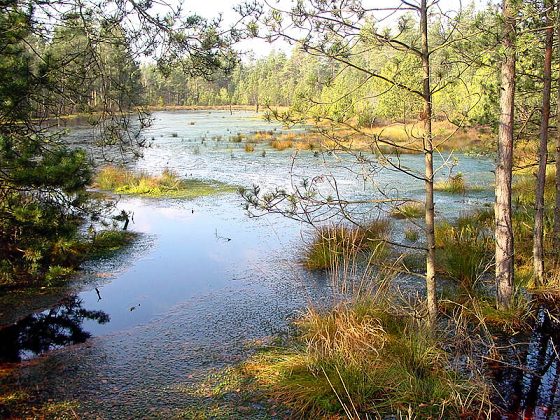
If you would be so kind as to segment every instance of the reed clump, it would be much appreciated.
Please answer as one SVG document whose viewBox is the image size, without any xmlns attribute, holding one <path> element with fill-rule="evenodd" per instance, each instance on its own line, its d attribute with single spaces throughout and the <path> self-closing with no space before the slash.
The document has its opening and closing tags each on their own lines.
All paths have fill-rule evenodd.
<svg viewBox="0 0 560 420">
<path fill-rule="evenodd" d="M 385 241 L 388 239 L 390 231 L 390 222 L 385 219 L 380 219 L 361 226 L 333 225 L 323 227 L 317 230 L 305 254 L 304 261 L 306 268 L 313 270 L 317 270 L 333 268 L 343 258 L 352 259 L 360 255 L 374 260 L 386 256 L 388 252 L 388 247 Z"/>
<path fill-rule="evenodd" d="M 400 219 L 409 219 L 420 218 L 424 216 L 425 212 L 425 207 L 423 203 L 417 202 L 409 202 L 398 206 L 392 209 L 390 213 L 393 218 Z"/>
</svg>

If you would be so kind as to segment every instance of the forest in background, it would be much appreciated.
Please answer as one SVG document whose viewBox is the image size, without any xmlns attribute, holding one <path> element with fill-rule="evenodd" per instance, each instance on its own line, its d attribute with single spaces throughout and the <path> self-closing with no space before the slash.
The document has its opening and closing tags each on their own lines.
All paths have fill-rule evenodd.
<svg viewBox="0 0 560 420">
<path fill-rule="evenodd" d="M 374 70 L 382 76 L 406 84 L 418 83 L 421 77 L 421 65 L 413 56 L 390 45 L 377 45 L 372 48 L 366 35 L 343 52 L 352 59 L 352 65 L 297 46 L 289 53 L 274 50 L 266 57 L 238 56 L 238 65 L 228 74 L 217 72 L 205 78 L 187 78 L 181 65 L 162 68 L 154 64 L 143 64 L 140 69 L 144 104 L 154 107 L 247 105 L 261 110 L 269 106 L 291 107 L 298 111 L 306 111 L 308 118 L 325 117 L 341 122 L 354 119 L 365 128 L 376 122 L 420 120 L 422 102 L 415 95 L 352 66 L 356 65 Z M 499 112 L 501 47 L 500 18 L 495 5 L 481 10 L 470 6 L 457 15 L 455 23 L 468 37 L 432 54 L 432 83 L 438 87 L 432 96 L 438 119 L 447 119 L 459 126 L 487 125 L 496 130 Z M 529 18 L 519 24 L 517 72 L 517 93 L 516 110 L 518 126 L 522 128 L 521 137 L 529 137 L 537 131 L 539 123 L 538 112 L 543 81 L 542 66 L 542 31 L 535 30 L 540 26 L 538 5 L 526 2 L 521 13 Z M 397 37 L 404 43 L 412 43 L 418 40 L 416 15 L 410 13 L 400 24 Z M 435 44 L 446 39 L 458 28 L 435 21 L 430 22 L 430 37 Z"/>
</svg>

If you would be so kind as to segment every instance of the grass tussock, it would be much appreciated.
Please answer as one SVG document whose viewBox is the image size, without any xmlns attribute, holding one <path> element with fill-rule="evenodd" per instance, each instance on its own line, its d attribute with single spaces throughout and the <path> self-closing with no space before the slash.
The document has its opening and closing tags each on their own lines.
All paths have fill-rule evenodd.
<svg viewBox="0 0 560 420">
<path fill-rule="evenodd" d="M 468 189 L 466 182 L 462 173 L 457 173 L 456 175 L 452 175 L 445 180 L 434 183 L 434 189 L 437 191 L 447 192 L 453 194 L 464 194 Z"/>
<path fill-rule="evenodd" d="M 230 136 L 229 140 L 232 142 L 236 143 L 240 143 L 245 139 L 245 135 L 244 135 L 240 133 L 235 134 L 237 135 Z"/>
<path fill-rule="evenodd" d="M 274 137 L 274 132 L 272 131 L 257 131 L 256 133 L 252 135 L 252 140 L 256 142 L 269 141 L 271 141 Z"/>
<path fill-rule="evenodd" d="M 352 226 L 338 225 L 328 226 L 318 229 L 307 250 L 304 259 L 304 263 L 307 269 L 316 270 L 333 268 L 342 259 L 352 259 L 361 254 L 368 258 L 375 260 L 383 257 L 387 255 L 388 248 L 385 242 L 389 235 L 390 229 L 390 224 L 388 220 L 382 219 L 371 222 L 364 226 Z"/>
<path fill-rule="evenodd" d="M 483 276 L 491 267 L 494 243 L 491 231 L 485 223 L 485 217 L 491 217 L 490 213 L 479 213 L 475 215 L 461 218 L 454 224 L 446 222 L 436 225 L 436 262 L 438 271 L 457 281 L 460 287 L 469 292 L 473 292 L 477 287 Z"/>
<path fill-rule="evenodd" d="M 303 418 L 335 418 L 345 415 L 349 418 L 381 418 L 410 414 L 415 418 L 467 418 L 470 414 L 474 418 L 489 411 L 488 390 L 485 384 L 462 377 L 453 367 L 450 356 L 442 346 L 443 338 L 426 331 L 413 312 L 395 304 L 388 291 L 375 293 L 340 303 L 328 311 L 309 309 L 305 315 L 296 322 L 297 335 L 289 345 L 265 350 L 243 365 L 244 376 L 253 378 L 255 386 L 291 409 L 293 413 Z"/>
<path fill-rule="evenodd" d="M 109 166 L 101 169 L 96 177 L 94 186 L 99 189 L 112 191 L 121 194 L 138 195 L 146 197 L 161 198 L 182 198 L 189 199 L 218 193 L 235 191 L 235 188 L 226 184 L 215 181 L 206 181 L 195 179 L 183 179 L 174 171 L 166 169 L 158 176 L 153 176 L 143 172 L 137 173 L 130 171 L 120 167 Z"/>
<path fill-rule="evenodd" d="M 282 151 L 293 147 L 293 141 L 289 140 L 275 140 L 277 139 L 270 141 L 269 145 L 273 148 L 279 151 Z"/>
<path fill-rule="evenodd" d="M 404 232 L 405 239 L 409 241 L 410 242 L 417 242 L 419 238 L 419 231 L 416 229 L 407 228 Z"/>
<path fill-rule="evenodd" d="M 425 207 L 423 203 L 417 202 L 410 202 L 402 204 L 396 207 L 391 210 L 391 216 L 397 219 L 409 219 L 420 218 L 424 216 L 425 212 Z"/>
<path fill-rule="evenodd" d="M 512 186 L 513 192 L 513 201 L 518 206 L 534 206 L 535 198 L 535 176 L 532 174 L 523 174 L 516 177 Z M 547 168 L 545 184 L 545 203 L 554 203 L 555 197 L 555 169 L 551 164 Z"/>
<path fill-rule="evenodd" d="M 246 143 L 244 147 L 245 152 L 251 153 L 255 151 L 255 145 L 252 143 Z"/>
</svg>

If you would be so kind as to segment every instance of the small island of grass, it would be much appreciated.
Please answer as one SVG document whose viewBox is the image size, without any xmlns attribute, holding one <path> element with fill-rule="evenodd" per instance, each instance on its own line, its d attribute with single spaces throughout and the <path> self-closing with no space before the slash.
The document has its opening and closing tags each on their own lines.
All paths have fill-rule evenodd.
<svg viewBox="0 0 560 420">
<path fill-rule="evenodd" d="M 234 186 L 217 181 L 212 181 L 196 179 L 186 179 L 182 178 L 174 171 L 166 169 L 158 176 L 150 175 L 144 172 L 136 173 L 121 167 L 108 166 L 101 169 L 96 177 L 94 186 L 100 189 L 114 192 L 119 194 L 134 195 L 155 198 L 170 198 L 193 199 L 199 197 L 221 193 L 233 192 L 237 190 Z"/>
</svg>

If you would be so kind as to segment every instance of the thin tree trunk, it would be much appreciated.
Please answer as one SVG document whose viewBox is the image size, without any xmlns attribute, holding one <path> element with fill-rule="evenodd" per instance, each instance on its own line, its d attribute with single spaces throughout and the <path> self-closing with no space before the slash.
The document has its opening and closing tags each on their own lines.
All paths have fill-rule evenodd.
<svg viewBox="0 0 560 420">
<path fill-rule="evenodd" d="M 501 86 L 500 113 L 495 181 L 495 255 L 496 295 L 497 307 L 502 310 L 507 309 L 511 303 L 513 292 L 514 264 L 514 242 L 512 224 L 512 209 L 511 205 L 512 183 L 514 108 L 515 80 L 515 14 L 512 7 L 511 0 L 503 0 L 503 12 L 505 23 L 502 44 L 504 48 L 504 56 L 501 68 Z"/>
<path fill-rule="evenodd" d="M 557 126 L 556 139 L 555 162 L 556 171 L 555 180 L 555 199 L 554 218 L 553 237 L 554 249 L 557 254 L 560 254 L 560 71 L 559 69 L 558 78 L 557 105 Z M 557 54 L 560 58 L 560 0 L 557 3 L 556 29 L 557 47 Z"/>
<path fill-rule="evenodd" d="M 425 208 L 426 235 L 427 241 L 426 274 L 427 300 L 429 323 L 433 328 L 437 319 L 437 304 L 435 270 L 435 231 L 434 226 L 435 222 L 434 199 L 433 168 L 433 149 L 432 126 L 432 99 L 430 81 L 430 59 L 428 39 L 428 31 L 427 0 L 422 0 L 420 12 L 420 20 L 422 43 L 423 91 L 424 110 L 423 108 L 424 136 L 425 172 L 425 193 L 426 197 Z"/>
<path fill-rule="evenodd" d="M 551 10 L 548 10 L 546 20 L 547 24 L 545 44 L 544 77 L 543 97 L 538 158 L 538 167 L 535 200 L 535 215 L 534 238 L 533 251 L 534 277 L 535 285 L 540 286 L 544 284 L 544 193 L 546 177 L 546 170 L 548 154 L 547 148 L 550 113 L 551 83 L 551 70 L 554 29 L 550 18 Z M 545 5 L 551 8 L 551 0 Z"/>
</svg>

